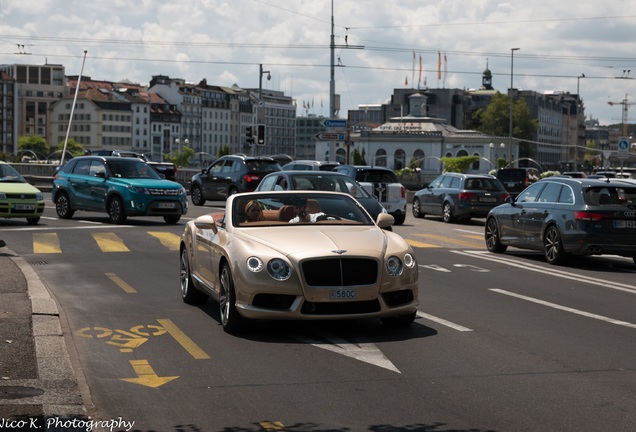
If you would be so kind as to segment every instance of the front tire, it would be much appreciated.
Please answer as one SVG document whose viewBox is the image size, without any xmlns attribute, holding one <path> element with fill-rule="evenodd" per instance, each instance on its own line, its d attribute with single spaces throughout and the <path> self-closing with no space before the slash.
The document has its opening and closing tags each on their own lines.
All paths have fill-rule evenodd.
<svg viewBox="0 0 636 432">
<path fill-rule="evenodd" d="M 412 209 L 412 213 L 415 218 L 422 218 L 426 215 L 421 211 L 420 201 L 417 197 L 413 199 Z"/>
<path fill-rule="evenodd" d="M 118 197 L 113 197 L 108 201 L 107 208 L 107 213 L 112 224 L 122 224 L 126 222 L 127 216 L 124 206 L 123 201 Z"/>
<path fill-rule="evenodd" d="M 493 253 L 504 253 L 507 249 L 507 245 L 502 245 L 499 230 L 496 219 L 492 217 L 487 220 L 485 230 L 485 240 L 486 246 L 489 251 Z"/>
<path fill-rule="evenodd" d="M 164 221 L 168 224 L 177 224 L 179 221 L 181 217 L 180 215 L 167 215 L 169 216 L 164 216 Z"/>
<path fill-rule="evenodd" d="M 403 225 L 405 221 L 406 217 L 406 215 L 405 213 L 401 213 L 399 214 L 395 214 L 394 217 L 394 224 L 397 225 Z"/>
<path fill-rule="evenodd" d="M 195 304 L 202 303 L 207 300 L 208 296 L 195 288 L 191 275 L 187 250 L 185 247 L 182 247 L 180 262 L 180 289 L 183 302 L 189 304 Z"/>
<path fill-rule="evenodd" d="M 198 206 L 202 206 L 204 205 L 206 200 L 203 197 L 202 191 L 199 185 L 193 185 L 191 191 L 191 198 L 193 205 Z"/>
<path fill-rule="evenodd" d="M 236 294 L 233 282 L 231 271 L 228 264 L 224 263 L 221 271 L 220 284 L 219 308 L 222 326 L 224 331 L 231 334 L 238 332 L 244 327 L 244 319 L 239 313 L 236 308 Z"/>
<path fill-rule="evenodd" d="M 547 263 L 556 265 L 564 263 L 567 259 L 568 255 L 564 250 L 560 233 L 558 229 L 555 225 L 551 225 L 546 231 L 544 237 L 544 253 Z"/>
<path fill-rule="evenodd" d="M 74 215 L 74 211 L 71 207 L 70 200 L 66 192 L 60 192 L 55 199 L 55 204 L 56 212 L 59 218 L 64 219 L 70 219 Z"/>
</svg>

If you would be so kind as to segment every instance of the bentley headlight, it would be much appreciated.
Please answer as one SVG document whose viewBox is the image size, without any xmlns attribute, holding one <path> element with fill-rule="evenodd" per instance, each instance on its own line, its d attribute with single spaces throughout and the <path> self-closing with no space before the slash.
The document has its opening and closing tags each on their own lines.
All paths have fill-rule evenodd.
<svg viewBox="0 0 636 432">
<path fill-rule="evenodd" d="M 287 280 L 291 276 L 292 270 L 288 263 L 282 259 L 278 258 L 274 258 L 268 262 L 267 267 L 269 273 L 274 280 L 282 281 Z"/>
<path fill-rule="evenodd" d="M 416 263 L 415 259 L 410 253 L 406 253 L 404 257 L 404 265 L 408 268 L 412 268 L 414 267 Z"/>
<path fill-rule="evenodd" d="M 400 276 L 402 273 L 403 269 L 403 265 L 402 261 L 399 257 L 395 256 L 392 256 L 387 259 L 386 264 L 386 268 L 390 276 Z"/>
<path fill-rule="evenodd" d="M 251 271 L 255 273 L 259 272 L 263 269 L 264 265 L 263 261 L 260 258 L 252 256 L 247 259 L 247 268 Z"/>
</svg>

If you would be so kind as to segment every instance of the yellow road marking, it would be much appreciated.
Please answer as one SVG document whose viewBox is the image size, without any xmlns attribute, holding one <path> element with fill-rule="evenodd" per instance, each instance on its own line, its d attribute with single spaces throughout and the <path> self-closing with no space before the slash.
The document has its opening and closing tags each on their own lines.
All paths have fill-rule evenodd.
<svg viewBox="0 0 636 432">
<path fill-rule="evenodd" d="M 464 237 L 479 240 L 484 240 L 484 236 L 482 235 L 462 235 L 462 237 Z"/>
<path fill-rule="evenodd" d="M 170 250 L 179 250 L 180 242 L 180 236 L 175 234 L 164 232 L 157 232 L 149 231 L 148 234 L 160 240 L 161 244 L 166 247 Z"/>
<path fill-rule="evenodd" d="M 454 239 L 449 237 L 435 235 L 433 234 L 416 234 L 416 236 L 421 237 L 433 239 L 464 246 L 473 248 L 478 245 L 474 242 L 470 242 L 459 240 Z M 483 244 L 479 244 L 478 247 L 483 247 Z"/>
<path fill-rule="evenodd" d="M 115 274 L 113 273 L 106 273 L 105 275 L 108 277 L 117 285 L 123 290 L 127 293 L 132 294 L 137 293 L 137 291 L 128 284 L 122 279 Z"/>
<path fill-rule="evenodd" d="M 93 238 L 95 239 L 102 252 L 129 252 L 129 249 L 125 245 L 123 240 L 114 233 L 92 233 Z"/>
<path fill-rule="evenodd" d="M 59 239 L 56 233 L 40 233 L 33 235 L 33 250 L 35 254 L 42 253 L 62 253 L 60 246 Z"/>
<path fill-rule="evenodd" d="M 189 353 L 196 359 L 209 359 L 210 357 L 193 341 L 174 324 L 171 320 L 167 319 L 158 319 L 158 321 L 175 340 Z"/>
<path fill-rule="evenodd" d="M 154 388 L 156 388 L 179 377 L 180 376 L 159 377 L 150 365 L 147 360 L 130 360 L 130 363 L 138 377 L 136 378 L 131 378 L 121 379 L 121 380 Z"/>
<path fill-rule="evenodd" d="M 411 245 L 412 247 L 421 248 L 436 248 L 441 247 L 436 245 L 430 244 L 408 239 L 406 239 L 407 243 Z"/>
<path fill-rule="evenodd" d="M 274 431 L 285 431 L 287 430 L 284 425 L 280 422 L 276 421 L 274 422 L 264 421 L 259 423 L 261 427 L 263 427 L 267 432 Z"/>
</svg>

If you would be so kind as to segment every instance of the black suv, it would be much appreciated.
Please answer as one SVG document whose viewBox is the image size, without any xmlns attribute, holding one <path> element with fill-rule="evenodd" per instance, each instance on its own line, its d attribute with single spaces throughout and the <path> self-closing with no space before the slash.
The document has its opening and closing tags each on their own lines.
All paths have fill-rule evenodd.
<svg viewBox="0 0 636 432">
<path fill-rule="evenodd" d="M 515 197 L 522 191 L 531 184 L 539 180 L 541 178 L 538 170 L 534 168 L 504 168 L 498 170 L 496 174 L 497 179 L 502 183 L 509 194 L 513 197 Z"/>
<path fill-rule="evenodd" d="M 223 200 L 236 193 L 254 191 L 264 176 L 272 172 L 281 171 L 280 164 L 270 157 L 252 157 L 244 155 L 227 155 L 218 159 L 211 165 L 192 177 L 190 191 L 193 204 L 199 206 L 203 205 L 206 200 Z"/>
</svg>

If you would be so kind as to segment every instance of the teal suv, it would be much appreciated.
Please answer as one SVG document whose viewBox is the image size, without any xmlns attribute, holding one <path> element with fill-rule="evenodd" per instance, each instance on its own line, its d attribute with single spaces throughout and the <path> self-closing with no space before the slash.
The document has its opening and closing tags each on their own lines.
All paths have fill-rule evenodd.
<svg viewBox="0 0 636 432">
<path fill-rule="evenodd" d="M 178 183 L 164 179 L 142 160 L 134 158 L 83 156 L 72 159 L 61 168 L 56 175 L 53 184 L 52 197 L 58 217 L 65 219 L 71 218 L 77 210 L 107 213 L 111 222 L 115 224 L 124 224 L 128 216 L 162 216 L 167 224 L 176 224 L 187 211 L 187 191 Z"/>
</svg>

